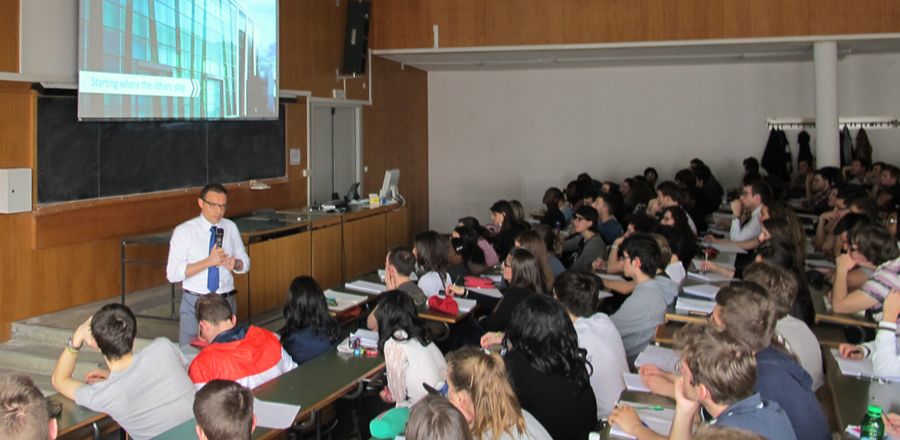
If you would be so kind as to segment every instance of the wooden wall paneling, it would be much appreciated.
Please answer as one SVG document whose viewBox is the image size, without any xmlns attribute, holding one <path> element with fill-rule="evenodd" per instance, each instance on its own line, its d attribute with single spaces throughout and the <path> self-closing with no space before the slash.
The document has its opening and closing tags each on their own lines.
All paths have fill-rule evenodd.
<svg viewBox="0 0 900 440">
<path fill-rule="evenodd" d="M 307 35 L 310 31 L 310 22 L 306 12 L 312 1 L 280 1 L 279 6 L 279 88 L 290 90 L 309 90 L 314 64 L 311 60 L 313 52 L 312 40 Z"/>
<path fill-rule="evenodd" d="M 0 0 L 0 71 L 7 72 L 19 72 L 20 23 L 19 16 L 20 18 L 19 0 Z"/>
<path fill-rule="evenodd" d="M 251 306 L 251 315 L 256 316 L 262 313 L 281 307 L 284 303 L 288 289 L 292 280 L 299 275 L 311 275 L 311 252 L 310 231 L 252 244 L 248 247 L 251 260 L 250 282 Z"/>
<path fill-rule="evenodd" d="M 764 0 L 744 1 L 718 0 L 563 0 L 556 2 L 536 0 L 521 0 L 514 2 L 475 0 L 433 0 L 428 2 L 427 14 L 403 1 L 380 2 L 374 15 L 377 32 L 373 39 L 377 49 L 429 48 L 433 46 L 429 33 L 433 24 L 440 24 L 440 47 L 462 47 L 555 44 L 583 44 L 612 42 L 742 38 L 756 38 L 809 35 L 837 35 L 900 32 L 900 2 L 884 0 L 863 0 L 852 2 L 840 0 Z"/>
<path fill-rule="evenodd" d="M 235 274 L 234 277 L 235 288 L 237 292 L 235 299 L 238 309 L 236 314 L 240 322 L 244 322 L 249 319 L 248 312 L 251 309 L 249 288 L 250 284 L 250 276 L 249 272 L 244 274 Z M 253 262 L 251 259 L 251 272 L 253 269 Z"/>
<path fill-rule="evenodd" d="M 373 105 L 364 109 L 364 144 L 363 161 L 369 168 L 369 172 L 365 177 L 366 186 L 380 188 L 385 169 L 397 168 L 401 169 L 400 192 L 409 201 L 409 237 L 428 229 L 428 144 L 427 73 L 408 66 L 403 68 L 397 63 L 377 57 L 372 60 L 373 84 Z"/>
<path fill-rule="evenodd" d="M 343 242 L 344 274 L 345 280 L 353 280 L 383 265 L 385 254 L 385 241 L 386 237 L 385 220 L 385 214 L 381 213 L 360 219 L 343 222 Z"/>
<path fill-rule="evenodd" d="M 34 136 L 34 115 L 36 102 L 29 84 L 0 81 L 0 167 L 4 168 L 17 167 L 32 167 L 34 163 L 33 154 Z"/>
<path fill-rule="evenodd" d="M 292 103 L 285 106 L 287 111 L 286 124 L 286 145 L 288 160 L 289 195 L 287 198 L 288 206 L 297 207 L 307 206 L 307 178 L 303 176 L 303 171 L 308 165 L 306 161 L 308 157 L 307 132 L 307 112 L 306 99 L 302 98 L 296 103 Z M 290 165 L 289 150 L 294 148 L 301 149 L 301 165 Z"/>
<path fill-rule="evenodd" d="M 374 2 L 371 14 L 370 45 L 373 49 L 396 48 L 409 48 L 432 47 L 432 20 L 428 17 L 432 6 L 437 0 L 424 1 L 418 0 L 391 0 Z"/>
<path fill-rule="evenodd" d="M 410 246 L 411 242 L 409 235 L 408 209 L 405 207 L 390 211 L 385 214 L 385 246 L 385 256 L 391 248 L 397 246 Z"/>
<path fill-rule="evenodd" d="M 333 288 L 342 285 L 344 281 L 343 271 L 342 248 L 342 228 L 340 224 L 328 226 L 313 230 L 311 239 L 312 257 L 312 275 L 323 289 Z"/>
</svg>

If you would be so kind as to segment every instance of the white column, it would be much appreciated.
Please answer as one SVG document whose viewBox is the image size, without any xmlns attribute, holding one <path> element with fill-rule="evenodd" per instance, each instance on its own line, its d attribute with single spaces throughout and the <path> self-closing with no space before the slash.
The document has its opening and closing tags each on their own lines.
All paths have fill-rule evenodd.
<svg viewBox="0 0 900 440">
<path fill-rule="evenodd" d="M 815 93 L 816 117 L 816 167 L 840 166 L 839 145 L 837 65 L 837 45 L 835 41 L 814 42 Z"/>
</svg>

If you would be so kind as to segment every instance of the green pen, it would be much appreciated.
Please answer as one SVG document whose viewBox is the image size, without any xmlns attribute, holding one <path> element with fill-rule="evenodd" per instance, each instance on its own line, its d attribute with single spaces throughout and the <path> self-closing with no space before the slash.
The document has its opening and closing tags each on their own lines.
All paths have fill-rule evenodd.
<svg viewBox="0 0 900 440">
<path fill-rule="evenodd" d="M 659 405 L 647 405 L 643 406 L 634 406 L 634 409 L 639 410 L 663 411 L 665 409 L 663 406 Z"/>
</svg>

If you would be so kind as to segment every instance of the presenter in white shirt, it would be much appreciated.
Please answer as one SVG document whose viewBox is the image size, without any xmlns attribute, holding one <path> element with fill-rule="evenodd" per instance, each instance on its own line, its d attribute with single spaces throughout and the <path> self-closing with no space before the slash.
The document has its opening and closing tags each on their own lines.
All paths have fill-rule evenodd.
<svg viewBox="0 0 900 440">
<path fill-rule="evenodd" d="M 199 216 L 185 222 L 176 227 L 171 238 L 167 267 L 167 278 L 171 283 L 182 282 L 183 293 L 180 310 L 179 343 L 183 346 L 188 344 L 198 335 L 198 324 L 195 314 L 195 303 L 201 295 L 216 293 L 225 296 L 235 314 L 237 313 L 235 297 L 236 292 L 232 273 L 246 273 L 250 268 L 250 261 L 245 249 L 238 229 L 234 222 L 224 218 L 228 199 L 227 191 L 221 184 L 213 183 L 203 188 L 198 199 L 198 204 L 201 212 Z M 223 232 L 221 246 L 216 245 L 216 235 L 218 228 Z"/>
</svg>

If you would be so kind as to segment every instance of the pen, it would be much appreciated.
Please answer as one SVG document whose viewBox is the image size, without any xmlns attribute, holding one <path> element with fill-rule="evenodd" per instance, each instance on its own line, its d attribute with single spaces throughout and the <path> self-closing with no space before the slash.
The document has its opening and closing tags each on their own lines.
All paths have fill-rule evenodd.
<svg viewBox="0 0 900 440">
<path fill-rule="evenodd" d="M 659 411 L 663 411 L 665 408 L 660 405 L 646 405 L 644 406 L 634 406 L 635 411 L 636 410 L 644 410 Z"/>
</svg>

